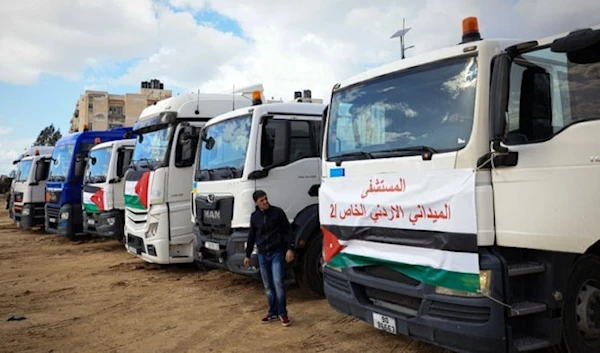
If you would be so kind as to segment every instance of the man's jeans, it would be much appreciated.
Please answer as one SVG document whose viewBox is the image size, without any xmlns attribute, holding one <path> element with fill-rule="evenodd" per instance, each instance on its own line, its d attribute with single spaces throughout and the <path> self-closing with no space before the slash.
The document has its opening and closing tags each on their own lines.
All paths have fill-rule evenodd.
<svg viewBox="0 0 600 353">
<path fill-rule="evenodd" d="M 269 306 L 268 314 L 272 316 L 283 316 L 287 315 L 286 302 L 286 296 L 284 284 L 285 270 L 285 256 L 283 252 L 275 252 L 277 253 L 265 254 L 258 254 L 258 258 L 261 276 L 263 281 Z"/>
</svg>

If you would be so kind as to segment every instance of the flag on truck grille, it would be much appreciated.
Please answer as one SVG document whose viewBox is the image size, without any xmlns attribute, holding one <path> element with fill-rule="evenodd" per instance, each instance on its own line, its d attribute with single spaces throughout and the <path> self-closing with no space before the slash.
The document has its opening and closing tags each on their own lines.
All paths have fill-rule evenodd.
<svg viewBox="0 0 600 353">
<path fill-rule="evenodd" d="M 91 213 L 97 213 L 108 209 L 107 200 L 105 197 L 105 190 L 100 187 L 89 185 L 83 185 L 83 203 L 85 211 Z"/>
<path fill-rule="evenodd" d="M 148 209 L 149 193 L 149 187 L 151 183 L 153 172 L 149 171 L 141 171 L 129 170 L 126 177 L 124 199 L 126 207 L 145 210 Z"/>
<path fill-rule="evenodd" d="M 427 284 L 472 292 L 479 290 L 479 260 L 477 242 L 477 218 L 475 202 L 475 171 L 471 169 L 458 169 L 423 172 L 370 174 L 361 176 L 344 176 L 345 172 L 336 174 L 340 176 L 323 179 L 319 193 L 319 215 L 323 233 L 324 259 L 328 266 L 349 267 L 383 265 Z"/>
</svg>

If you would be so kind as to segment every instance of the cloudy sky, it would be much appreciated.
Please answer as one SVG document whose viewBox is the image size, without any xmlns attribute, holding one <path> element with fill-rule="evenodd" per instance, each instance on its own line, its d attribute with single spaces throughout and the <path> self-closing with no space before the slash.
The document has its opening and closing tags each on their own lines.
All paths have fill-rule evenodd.
<svg viewBox="0 0 600 353">
<path fill-rule="evenodd" d="M 140 81 L 158 78 L 175 94 L 194 90 L 221 92 L 245 85 L 263 83 L 266 96 L 291 100 L 294 90 L 312 89 L 314 97 L 329 98 L 329 91 L 336 82 L 367 69 L 399 59 L 399 41 L 388 39 L 401 26 L 403 16 L 412 29 L 406 37 L 408 43 L 416 46 L 407 52 L 407 56 L 456 44 L 460 39 L 462 17 L 478 16 L 483 38 L 502 37 L 533 39 L 600 23 L 600 2 L 592 0 L 417 0 L 313 0 L 293 1 L 259 0 L 245 1 L 223 0 L 0 0 L 2 27 L 0 31 L 0 174 L 10 172 L 12 159 L 33 141 L 42 128 L 52 122 L 66 133 L 78 97 L 86 89 L 100 89 L 115 93 L 137 92 Z"/>
</svg>

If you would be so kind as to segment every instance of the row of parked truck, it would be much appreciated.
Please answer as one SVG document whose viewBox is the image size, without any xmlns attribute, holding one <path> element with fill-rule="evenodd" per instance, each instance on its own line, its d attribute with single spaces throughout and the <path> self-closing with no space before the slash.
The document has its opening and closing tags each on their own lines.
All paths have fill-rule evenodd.
<svg viewBox="0 0 600 353">
<path fill-rule="evenodd" d="M 36 148 L 17 162 L 19 171 L 12 190 L 12 218 L 22 227 L 38 226 L 66 236 L 88 233 L 120 238 L 128 252 L 150 263 L 194 263 L 259 277 L 255 250 L 250 267 L 243 266 L 250 215 L 255 208 L 251 195 L 257 188 L 267 191 L 271 203 L 283 208 L 292 223 L 297 254 L 287 276 L 327 300 L 333 309 L 365 321 L 391 334 L 402 334 L 461 352 L 519 352 L 551 347 L 567 352 L 600 352 L 600 236 L 592 221 L 600 217 L 600 142 L 600 27 L 595 27 L 533 41 L 481 39 L 476 18 L 463 20 L 463 39 L 458 45 L 394 62 L 357 75 L 335 85 L 328 106 L 310 96 L 310 91 L 299 92 L 290 103 L 266 101 L 260 84 L 231 94 L 186 94 L 166 99 L 146 108 L 133 127 L 104 131 L 84 131 L 63 137 L 52 150 Z"/>
</svg>

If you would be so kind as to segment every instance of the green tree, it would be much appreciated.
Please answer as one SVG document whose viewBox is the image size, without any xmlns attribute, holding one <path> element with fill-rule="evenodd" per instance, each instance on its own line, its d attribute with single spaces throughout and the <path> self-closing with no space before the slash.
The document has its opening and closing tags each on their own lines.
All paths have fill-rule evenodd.
<svg viewBox="0 0 600 353">
<path fill-rule="evenodd" d="M 52 123 L 50 125 L 44 128 L 40 133 L 34 143 L 35 146 L 54 146 L 56 143 L 62 136 L 60 129 L 55 129 Z"/>
</svg>

